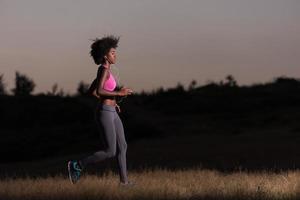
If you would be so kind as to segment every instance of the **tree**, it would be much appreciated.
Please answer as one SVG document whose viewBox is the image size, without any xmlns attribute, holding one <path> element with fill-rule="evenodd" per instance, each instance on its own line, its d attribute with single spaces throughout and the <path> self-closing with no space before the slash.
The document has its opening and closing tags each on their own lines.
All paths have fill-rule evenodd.
<svg viewBox="0 0 300 200">
<path fill-rule="evenodd" d="M 227 77 L 226 75 L 226 82 L 223 84 L 226 86 L 233 87 L 237 86 L 237 82 L 232 75 L 228 75 Z"/>
<path fill-rule="evenodd" d="M 66 94 L 62 88 L 61 88 L 59 92 L 58 91 L 57 96 L 64 97 L 65 96 L 69 96 L 69 94 Z"/>
<path fill-rule="evenodd" d="M 87 84 L 82 81 L 81 80 L 78 86 L 77 91 L 77 92 L 79 96 L 86 96 L 88 93 L 89 88 L 89 84 Z"/>
<path fill-rule="evenodd" d="M 188 90 L 190 91 L 194 89 L 195 89 L 196 84 L 197 84 L 196 80 L 192 80 L 190 84 L 189 85 Z"/>
<path fill-rule="evenodd" d="M 58 84 L 56 83 L 54 83 L 51 89 L 51 91 L 48 91 L 47 94 L 49 96 L 54 96 L 58 95 Z"/>
<path fill-rule="evenodd" d="M 179 82 L 177 82 L 177 86 L 176 86 L 175 90 L 179 92 L 184 92 L 185 90 L 183 85 Z"/>
<path fill-rule="evenodd" d="M 30 95 L 34 89 L 36 85 L 35 84 L 32 79 L 29 78 L 25 75 L 18 72 L 16 72 L 15 83 L 15 87 L 16 88 L 12 89 L 12 93 L 13 92 L 15 96 L 23 96 Z"/>
<path fill-rule="evenodd" d="M 274 82 L 275 84 L 279 84 L 293 86 L 299 86 L 300 84 L 300 79 L 293 78 L 284 76 L 282 76 L 274 78 Z"/>
<path fill-rule="evenodd" d="M 3 74 L 1 74 L 0 77 L 0 95 L 4 95 L 8 94 L 6 93 L 5 84 L 3 80 L 5 80 L 3 78 Z"/>
</svg>

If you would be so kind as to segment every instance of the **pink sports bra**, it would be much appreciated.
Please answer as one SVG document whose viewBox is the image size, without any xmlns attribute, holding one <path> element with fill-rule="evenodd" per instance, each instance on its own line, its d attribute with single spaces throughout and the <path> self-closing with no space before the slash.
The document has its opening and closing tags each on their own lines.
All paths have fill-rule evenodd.
<svg viewBox="0 0 300 200">
<path fill-rule="evenodd" d="M 105 82 L 103 87 L 105 90 L 112 91 L 116 88 L 117 83 L 116 83 L 115 79 L 111 73 L 110 71 L 109 73 L 109 77 Z"/>
</svg>

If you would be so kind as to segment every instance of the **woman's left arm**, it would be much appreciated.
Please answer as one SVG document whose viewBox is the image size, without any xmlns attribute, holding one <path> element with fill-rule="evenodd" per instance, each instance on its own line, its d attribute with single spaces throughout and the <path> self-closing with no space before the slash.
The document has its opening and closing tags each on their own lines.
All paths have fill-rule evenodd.
<svg viewBox="0 0 300 200">
<path fill-rule="evenodd" d="M 96 94 L 98 93 L 96 92 L 97 90 L 97 79 L 94 79 L 94 80 L 90 86 L 88 90 L 88 94 L 89 94 L 96 97 L 96 98 L 100 99 L 100 96 Z"/>
</svg>

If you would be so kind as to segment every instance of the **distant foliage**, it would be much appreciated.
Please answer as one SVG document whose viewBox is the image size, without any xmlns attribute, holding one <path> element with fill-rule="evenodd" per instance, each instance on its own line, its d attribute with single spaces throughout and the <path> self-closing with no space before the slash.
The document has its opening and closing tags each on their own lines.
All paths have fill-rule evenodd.
<svg viewBox="0 0 300 200">
<path fill-rule="evenodd" d="M 286 77 L 284 76 L 280 76 L 282 77 L 278 77 L 274 79 L 274 83 L 277 84 L 284 85 L 292 87 L 296 87 L 294 86 L 299 87 L 300 85 L 300 80 L 295 78 Z"/>
<path fill-rule="evenodd" d="M 47 92 L 47 96 L 58 96 L 62 97 L 66 96 L 66 95 L 62 88 L 59 90 L 58 89 L 58 84 L 56 83 L 52 86 L 51 91 L 49 91 Z"/>
<path fill-rule="evenodd" d="M 87 84 L 82 81 L 80 81 L 79 85 L 78 83 L 77 94 L 80 96 L 87 96 L 89 87 L 89 84 Z"/>
<path fill-rule="evenodd" d="M 180 92 L 184 92 L 185 91 L 184 87 L 182 83 L 178 82 L 176 88 L 176 90 Z"/>
<path fill-rule="evenodd" d="M 232 87 L 236 87 L 237 86 L 237 82 L 233 76 L 231 75 L 227 75 L 226 78 L 226 80 L 224 84 L 226 86 Z"/>
<path fill-rule="evenodd" d="M 36 85 L 35 84 L 32 79 L 29 78 L 25 75 L 18 72 L 16 72 L 15 83 L 15 87 L 16 88 L 12 89 L 12 93 L 13 92 L 15 96 L 23 96 L 30 95 L 33 91 Z"/>
<path fill-rule="evenodd" d="M 196 80 L 192 80 L 190 84 L 189 83 L 188 91 L 190 91 L 194 89 L 195 89 L 197 83 Z"/>
<path fill-rule="evenodd" d="M 162 90 L 161 87 L 158 91 L 158 92 L 163 93 L 178 95 L 180 95 L 186 92 L 184 87 L 182 83 L 178 82 L 176 86 L 177 87 L 169 88 L 165 89 L 167 90 Z"/>
<path fill-rule="evenodd" d="M 164 88 L 162 87 L 160 87 L 156 89 L 153 89 L 151 93 L 153 95 L 157 95 L 165 93 L 164 92 Z M 143 92 L 142 90 L 142 94 L 145 94 L 144 90 Z"/>
<path fill-rule="evenodd" d="M 6 92 L 5 85 L 3 77 L 3 74 L 1 74 L 0 77 L 0 95 L 6 95 L 7 93 Z"/>
<path fill-rule="evenodd" d="M 53 95 L 57 95 L 58 88 L 58 84 L 56 82 L 52 87 L 51 95 L 52 94 Z"/>
</svg>

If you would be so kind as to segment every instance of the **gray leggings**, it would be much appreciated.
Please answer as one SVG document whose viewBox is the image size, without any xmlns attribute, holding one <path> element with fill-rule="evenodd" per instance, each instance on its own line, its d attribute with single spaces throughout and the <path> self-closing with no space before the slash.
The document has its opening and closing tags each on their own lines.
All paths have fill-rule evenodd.
<svg viewBox="0 0 300 200">
<path fill-rule="evenodd" d="M 96 111 L 96 121 L 99 127 L 103 127 L 104 136 L 106 141 L 107 146 L 106 150 L 102 151 L 98 151 L 94 153 L 94 154 L 82 159 L 79 161 L 83 168 L 88 164 L 98 162 L 106 159 L 107 158 L 114 157 L 117 155 L 118 164 L 120 179 L 121 182 L 127 182 L 128 180 L 127 176 L 126 157 L 127 144 L 125 138 L 123 125 L 121 119 L 116 111 L 116 107 L 111 105 L 99 104 L 99 105 Z M 117 146 L 119 151 L 117 153 Z"/>
</svg>

